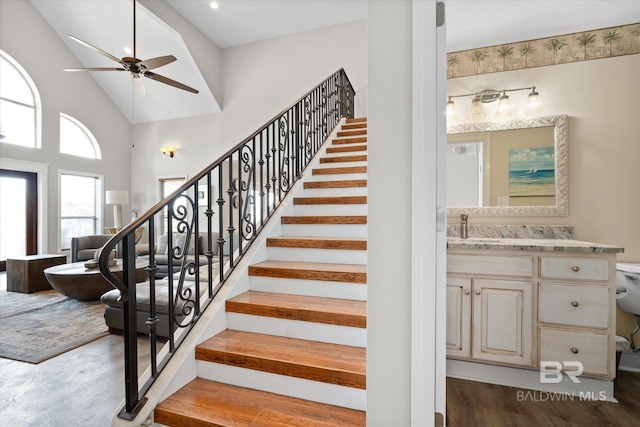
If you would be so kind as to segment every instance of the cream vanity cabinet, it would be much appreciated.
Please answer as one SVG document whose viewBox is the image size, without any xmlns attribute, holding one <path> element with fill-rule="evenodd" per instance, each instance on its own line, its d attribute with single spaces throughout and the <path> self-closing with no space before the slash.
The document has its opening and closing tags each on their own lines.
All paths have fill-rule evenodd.
<svg viewBox="0 0 640 427">
<path fill-rule="evenodd" d="M 584 367 L 584 375 L 608 378 L 615 377 L 615 252 L 592 253 L 573 250 L 561 251 L 554 248 L 539 251 L 524 246 L 511 250 L 474 249 L 448 249 L 447 262 L 447 357 L 534 368 L 540 366 L 540 361 L 580 361 Z"/>
<path fill-rule="evenodd" d="M 533 318 L 533 256 L 484 255 L 476 254 L 457 254 L 449 252 L 448 257 L 447 300 L 447 355 L 451 357 L 471 358 L 477 360 L 527 366 L 532 366 Z"/>
<path fill-rule="evenodd" d="M 615 255 L 561 256 L 542 254 L 539 258 L 539 299 L 538 310 L 539 332 L 539 357 L 541 361 L 580 361 L 584 368 L 584 374 L 613 378 L 615 374 Z"/>
</svg>

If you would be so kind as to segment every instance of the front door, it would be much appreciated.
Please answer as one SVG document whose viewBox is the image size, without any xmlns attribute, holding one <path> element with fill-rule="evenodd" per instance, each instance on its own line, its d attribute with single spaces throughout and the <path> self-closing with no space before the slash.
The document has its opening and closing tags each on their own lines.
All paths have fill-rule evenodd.
<svg viewBox="0 0 640 427">
<path fill-rule="evenodd" d="M 6 259 L 18 256 L 37 254 L 37 173 L 0 169 L 0 271 L 6 271 Z"/>
</svg>

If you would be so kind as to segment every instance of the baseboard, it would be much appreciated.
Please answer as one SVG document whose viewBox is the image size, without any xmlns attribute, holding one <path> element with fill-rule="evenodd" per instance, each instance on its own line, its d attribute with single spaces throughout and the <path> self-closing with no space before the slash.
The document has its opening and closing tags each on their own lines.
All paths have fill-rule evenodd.
<svg viewBox="0 0 640 427">
<path fill-rule="evenodd" d="M 518 399 L 531 400 L 554 400 L 549 394 L 560 394 L 562 398 L 556 398 L 556 400 L 591 400 L 606 401 L 615 403 L 619 402 L 614 398 L 614 383 L 610 380 L 583 377 L 579 377 L 580 383 L 574 383 L 565 377 L 563 382 L 546 384 L 540 382 L 540 374 L 538 370 L 507 367 L 449 359 L 447 359 L 447 376 L 454 378 L 532 390 L 532 393 L 522 393 L 518 395 Z"/>
<path fill-rule="evenodd" d="M 636 352 L 630 350 L 626 350 L 628 351 L 623 351 L 618 369 L 625 371 L 640 372 L 640 351 Z"/>
</svg>

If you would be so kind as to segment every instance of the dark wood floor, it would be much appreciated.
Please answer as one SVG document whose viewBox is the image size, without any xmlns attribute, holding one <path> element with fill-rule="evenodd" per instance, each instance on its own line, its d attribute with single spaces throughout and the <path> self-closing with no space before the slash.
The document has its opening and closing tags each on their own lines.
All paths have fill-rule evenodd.
<svg viewBox="0 0 640 427">
<path fill-rule="evenodd" d="M 448 423 L 449 427 L 501 427 L 505 426 L 522 427 L 631 427 L 640 426 L 640 372 L 619 371 L 615 384 L 614 396 L 619 402 L 618 404 L 607 402 L 571 400 L 567 398 L 560 401 L 545 401 L 545 395 L 525 394 L 517 392 L 522 389 L 451 378 L 447 378 L 447 395 Z"/>
</svg>

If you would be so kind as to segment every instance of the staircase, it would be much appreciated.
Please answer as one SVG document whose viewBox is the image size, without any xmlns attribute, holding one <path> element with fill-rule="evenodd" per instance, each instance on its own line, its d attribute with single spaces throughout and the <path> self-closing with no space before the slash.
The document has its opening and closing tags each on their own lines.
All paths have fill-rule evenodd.
<svg viewBox="0 0 640 427">
<path fill-rule="evenodd" d="M 157 426 L 216 426 L 263 425 L 364 426 L 366 419 L 366 342 L 367 154 L 367 120 L 362 118 L 347 120 L 330 144 L 293 202 L 293 215 L 281 217 L 281 235 L 266 239 L 267 260 L 249 266 L 249 290 L 226 301 L 227 329 L 200 344 L 195 351 L 198 377 L 156 407 L 153 418 Z"/>
</svg>

